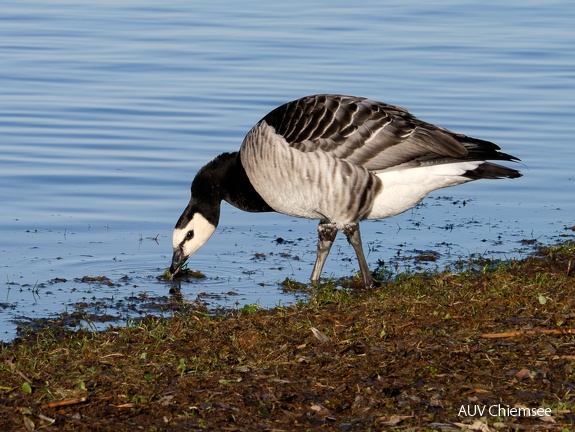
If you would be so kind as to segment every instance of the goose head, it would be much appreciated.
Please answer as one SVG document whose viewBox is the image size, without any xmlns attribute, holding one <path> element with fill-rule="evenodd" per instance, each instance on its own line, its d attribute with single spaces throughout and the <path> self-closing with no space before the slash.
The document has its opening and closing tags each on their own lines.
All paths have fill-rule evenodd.
<svg viewBox="0 0 575 432">
<path fill-rule="evenodd" d="M 210 238 L 216 229 L 217 223 L 210 222 L 203 214 L 198 211 L 194 211 L 190 214 L 185 211 L 176 225 L 173 234 L 173 253 L 172 262 L 169 270 L 172 277 L 178 273 L 181 267 L 191 255 L 192 255 Z"/>
</svg>

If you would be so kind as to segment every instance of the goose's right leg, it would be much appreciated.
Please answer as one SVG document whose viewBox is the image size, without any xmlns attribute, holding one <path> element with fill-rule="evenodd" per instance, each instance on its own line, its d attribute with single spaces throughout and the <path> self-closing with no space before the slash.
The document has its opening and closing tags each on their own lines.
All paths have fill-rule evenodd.
<svg viewBox="0 0 575 432">
<path fill-rule="evenodd" d="M 349 242 L 355 250 L 361 272 L 364 288 L 371 288 L 374 284 L 374 279 L 369 269 L 364 253 L 360 234 L 359 223 L 351 223 L 343 226 L 342 232 L 346 235 Z"/>
<path fill-rule="evenodd" d="M 318 226 L 318 240 L 316 261 L 311 276 L 311 282 L 316 283 L 318 282 L 324 265 L 338 231 L 336 225 L 325 220 L 321 220 Z"/>
</svg>

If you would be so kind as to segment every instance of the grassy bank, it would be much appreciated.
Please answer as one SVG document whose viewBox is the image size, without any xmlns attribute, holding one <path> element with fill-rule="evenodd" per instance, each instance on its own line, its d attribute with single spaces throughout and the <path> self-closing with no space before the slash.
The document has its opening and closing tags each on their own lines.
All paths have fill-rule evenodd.
<svg viewBox="0 0 575 432">
<path fill-rule="evenodd" d="M 172 319 L 147 318 L 132 326 L 95 333 L 50 328 L 2 347 L 0 367 L 0 430 L 182 430 L 389 430 L 422 429 L 461 430 L 474 424 L 475 430 L 569 430 L 575 423 L 575 247 L 573 243 L 544 248 L 526 260 L 500 263 L 480 262 L 459 273 L 401 275 L 371 291 L 323 286 L 314 290 L 308 302 L 269 311 L 246 308 L 230 317 L 216 317 L 192 310 L 177 313 Z"/>
</svg>

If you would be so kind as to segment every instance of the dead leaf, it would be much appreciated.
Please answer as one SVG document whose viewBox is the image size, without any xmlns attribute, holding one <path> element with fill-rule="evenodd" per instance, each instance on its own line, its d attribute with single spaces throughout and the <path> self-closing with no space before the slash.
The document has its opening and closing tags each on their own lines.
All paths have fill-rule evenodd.
<svg viewBox="0 0 575 432">
<path fill-rule="evenodd" d="M 290 384 L 291 382 L 290 380 L 277 378 L 273 377 L 275 378 L 269 378 L 269 382 L 280 384 Z"/>
<path fill-rule="evenodd" d="M 166 406 L 171 404 L 175 396 L 173 395 L 167 395 L 165 396 L 164 396 L 157 401 L 157 403 L 163 406 Z"/>
<path fill-rule="evenodd" d="M 314 327 L 310 327 L 310 329 L 313 334 L 321 343 L 325 343 L 330 341 L 330 338 L 326 335 Z"/>
<path fill-rule="evenodd" d="M 444 406 L 443 402 L 440 398 L 439 395 L 436 395 L 432 397 L 429 402 L 431 407 L 439 407 L 443 408 Z"/>
<path fill-rule="evenodd" d="M 326 407 L 320 404 L 314 404 L 310 406 L 310 410 L 314 411 L 315 415 L 319 418 L 325 419 L 329 416 L 330 412 Z"/>
<path fill-rule="evenodd" d="M 400 423 L 404 420 L 408 418 L 412 418 L 414 416 L 400 415 L 395 414 L 390 416 L 389 420 L 386 421 L 384 417 L 379 418 L 378 421 L 379 424 L 387 426 L 395 426 Z"/>
<path fill-rule="evenodd" d="M 527 378 L 531 378 L 531 372 L 529 369 L 525 368 L 523 368 L 515 374 L 515 377 L 519 380 Z"/>
<path fill-rule="evenodd" d="M 35 430 L 35 426 L 34 422 L 30 419 L 24 415 L 23 420 L 26 431 L 31 432 Z"/>
<path fill-rule="evenodd" d="M 452 423 L 455 425 L 459 427 L 464 430 L 476 431 L 485 432 L 492 432 L 492 431 L 488 426 L 488 425 L 478 420 L 479 421 L 475 421 L 472 425 L 461 423 Z"/>
<path fill-rule="evenodd" d="M 551 343 L 546 341 L 546 342 L 543 343 L 543 347 L 547 350 L 549 354 L 554 355 L 555 355 L 557 350 L 556 349 Z"/>
<path fill-rule="evenodd" d="M 546 415 L 538 417 L 538 419 L 544 422 L 548 423 L 552 423 L 552 424 L 556 423 L 556 422 L 552 416 L 548 415 Z"/>
</svg>

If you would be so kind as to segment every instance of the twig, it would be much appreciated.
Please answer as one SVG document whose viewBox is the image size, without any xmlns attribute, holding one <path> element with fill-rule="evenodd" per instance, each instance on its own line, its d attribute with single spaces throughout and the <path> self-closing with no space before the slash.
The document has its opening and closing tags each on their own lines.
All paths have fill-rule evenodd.
<svg viewBox="0 0 575 432">
<path fill-rule="evenodd" d="M 82 396 L 84 397 L 80 397 L 63 400 L 45 403 L 40 406 L 44 409 L 49 408 L 55 408 L 59 407 L 72 405 L 84 402 L 87 400 L 87 396 Z"/>
<path fill-rule="evenodd" d="M 123 403 L 125 404 L 115 405 L 110 405 L 116 408 L 133 408 L 139 406 L 145 406 L 145 404 L 127 403 Z"/>
<path fill-rule="evenodd" d="M 554 360 L 559 360 L 557 359 L 564 360 L 575 361 L 575 355 L 558 355 L 560 356 L 555 356 L 551 358 Z"/>
<path fill-rule="evenodd" d="M 52 418 L 51 418 L 40 413 L 36 413 L 35 415 L 39 418 L 51 424 L 55 423 L 56 419 Z"/>
<path fill-rule="evenodd" d="M 8 359 L 4 361 L 11 369 L 13 372 L 17 374 L 23 379 L 31 385 L 33 384 L 32 380 L 26 376 L 23 372 L 20 371 L 12 361 L 12 359 Z"/>
<path fill-rule="evenodd" d="M 575 329 L 535 329 L 531 330 L 526 330 L 514 331 L 499 333 L 485 333 L 481 335 L 481 338 L 490 339 L 505 338 L 509 338 L 516 337 L 528 334 L 535 334 L 539 333 L 544 334 L 557 334 L 562 335 L 571 334 L 575 334 Z"/>
</svg>

